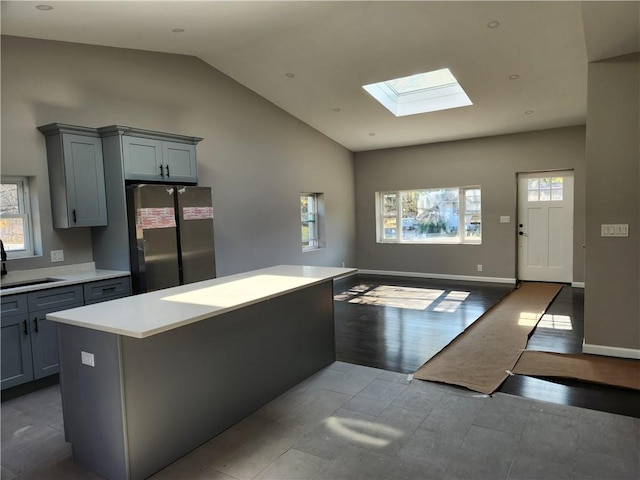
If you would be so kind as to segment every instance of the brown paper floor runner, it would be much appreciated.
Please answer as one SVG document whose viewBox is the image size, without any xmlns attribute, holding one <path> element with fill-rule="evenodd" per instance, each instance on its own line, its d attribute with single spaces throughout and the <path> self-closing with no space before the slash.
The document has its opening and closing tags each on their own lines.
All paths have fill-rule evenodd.
<svg viewBox="0 0 640 480">
<path fill-rule="evenodd" d="M 508 376 L 508 371 L 512 370 L 525 347 L 530 334 L 551 302 L 561 289 L 563 285 L 544 283 L 522 283 L 519 287 L 488 311 L 414 373 L 414 378 L 464 386 L 472 390 L 488 394 L 493 393 Z"/>
<path fill-rule="evenodd" d="M 514 368 L 513 373 L 524 375 L 546 377 L 559 377 L 576 379 L 596 383 L 640 390 L 640 361 L 584 354 L 566 354 L 536 351 L 524 351 Z"/>
</svg>

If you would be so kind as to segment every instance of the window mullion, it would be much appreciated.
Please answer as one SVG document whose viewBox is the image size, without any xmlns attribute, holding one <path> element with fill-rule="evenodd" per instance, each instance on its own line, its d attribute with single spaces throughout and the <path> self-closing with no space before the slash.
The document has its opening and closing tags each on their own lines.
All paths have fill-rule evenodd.
<svg viewBox="0 0 640 480">
<path fill-rule="evenodd" d="M 465 195 L 465 188 L 460 188 L 458 193 L 459 197 L 458 220 L 459 227 L 458 228 L 458 232 L 460 243 L 465 243 L 465 233 L 466 206 L 465 204 L 466 200 Z"/>
<path fill-rule="evenodd" d="M 398 191 L 396 193 L 397 202 L 396 200 L 396 227 L 397 231 L 396 242 L 402 242 L 403 240 L 402 217 L 403 205 L 403 199 L 402 192 Z"/>
</svg>

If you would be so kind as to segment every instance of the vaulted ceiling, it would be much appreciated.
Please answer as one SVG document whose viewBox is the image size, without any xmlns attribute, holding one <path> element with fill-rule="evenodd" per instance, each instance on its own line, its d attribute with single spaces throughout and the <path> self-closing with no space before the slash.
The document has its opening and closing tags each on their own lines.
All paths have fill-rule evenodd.
<svg viewBox="0 0 640 480">
<path fill-rule="evenodd" d="M 640 51 L 640 2 L 561 2 L 347 1 L 43 1 L 2 1 L 2 34 L 164 52 L 196 56 L 344 146 L 354 151 L 444 141 L 581 124 L 586 122 L 587 68 L 589 61 Z M 425 114 L 396 117 L 365 93 L 362 85 L 439 69 L 448 66 L 471 99 L 474 105 Z M 52 10 L 36 9 L 45 2 Z"/>
</svg>

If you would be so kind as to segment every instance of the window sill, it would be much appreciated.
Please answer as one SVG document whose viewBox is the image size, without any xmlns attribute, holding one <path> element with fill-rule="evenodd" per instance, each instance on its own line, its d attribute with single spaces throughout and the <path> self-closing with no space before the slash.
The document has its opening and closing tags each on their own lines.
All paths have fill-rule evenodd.
<svg viewBox="0 0 640 480">
<path fill-rule="evenodd" d="M 31 253 L 22 253 L 6 252 L 7 254 L 7 261 L 13 260 L 28 259 L 37 258 L 42 256 L 37 254 Z"/>
<path fill-rule="evenodd" d="M 394 241 L 389 240 L 383 241 L 378 240 L 377 243 L 380 244 L 408 245 L 482 245 L 482 241 L 419 241 L 414 241 L 410 242 Z"/>
<path fill-rule="evenodd" d="M 321 251 L 326 249 L 323 247 L 312 247 L 310 248 L 304 248 L 302 249 L 302 253 L 307 253 Z"/>
</svg>

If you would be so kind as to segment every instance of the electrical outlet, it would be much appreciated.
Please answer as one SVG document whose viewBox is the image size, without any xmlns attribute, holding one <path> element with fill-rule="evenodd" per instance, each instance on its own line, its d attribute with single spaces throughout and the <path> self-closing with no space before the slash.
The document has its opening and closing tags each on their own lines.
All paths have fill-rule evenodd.
<svg viewBox="0 0 640 480">
<path fill-rule="evenodd" d="M 478 264 L 477 267 L 477 271 L 481 272 L 482 270 L 483 272 L 483 266 L 482 264 Z"/>
<path fill-rule="evenodd" d="M 51 261 L 54 262 L 59 262 L 64 261 L 64 254 L 63 250 L 52 250 L 51 253 Z"/>
</svg>

